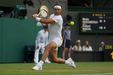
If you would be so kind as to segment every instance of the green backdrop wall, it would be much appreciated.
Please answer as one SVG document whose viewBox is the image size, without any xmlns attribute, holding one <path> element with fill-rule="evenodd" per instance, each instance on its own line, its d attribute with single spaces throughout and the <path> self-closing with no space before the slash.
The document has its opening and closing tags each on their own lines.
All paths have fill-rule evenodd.
<svg viewBox="0 0 113 75">
<path fill-rule="evenodd" d="M 25 45 L 33 45 L 35 40 L 36 34 L 42 27 L 36 26 L 36 21 L 32 19 L 23 19 L 19 20 L 21 19 L 9 18 L 0 18 L 0 63 L 7 62 L 23 62 L 24 60 L 24 49 Z"/>
</svg>

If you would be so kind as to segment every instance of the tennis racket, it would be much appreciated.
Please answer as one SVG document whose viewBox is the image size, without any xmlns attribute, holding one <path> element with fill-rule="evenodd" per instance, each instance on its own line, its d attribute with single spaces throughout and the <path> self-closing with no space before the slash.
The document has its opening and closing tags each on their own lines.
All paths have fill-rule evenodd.
<svg viewBox="0 0 113 75">
<path fill-rule="evenodd" d="M 48 16 L 49 10 L 48 12 L 48 7 L 45 5 L 41 5 L 41 6 L 38 11 L 38 13 L 34 15 L 33 13 L 33 17 L 39 16 L 38 17 L 46 18 Z"/>
</svg>

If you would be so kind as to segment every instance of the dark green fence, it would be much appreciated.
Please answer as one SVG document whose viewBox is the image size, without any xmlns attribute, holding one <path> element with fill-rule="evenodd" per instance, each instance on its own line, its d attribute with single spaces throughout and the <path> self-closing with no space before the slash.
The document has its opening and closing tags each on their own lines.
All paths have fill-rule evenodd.
<svg viewBox="0 0 113 75">
<path fill-rule="evenodd" d="M 40 27 L 36 26 L 36 21 L 32 19 L 26 19 L 28 20 L 23 19 L 19 20 L 21 19 L 7 18 L 0 18 L 0 63 L 9 62 L 23 62 L 24 60 L 24 47 L 27 45 L 33 45 L 35 40 L 36 34 L 41 28 L 41 25 Z"/>
</svg>

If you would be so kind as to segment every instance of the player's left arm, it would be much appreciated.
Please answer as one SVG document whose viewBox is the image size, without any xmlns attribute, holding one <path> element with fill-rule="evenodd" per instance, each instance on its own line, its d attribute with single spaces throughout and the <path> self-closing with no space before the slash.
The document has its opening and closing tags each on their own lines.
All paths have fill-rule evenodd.
<svg viewBox="0 0 113 75">
<path fill-rule="evenodd" d="M 41 18 L 40 22 L 46 24 L 46 25 L 50 24 L 54 24 L 55 22 L 56 21 L 51 18 L 45 19 Z"/>
<path fill-rule="evenodd" d="M 45 24 L 46 25 L 56 23 L 54 22 L 56 21 L 51 18 L 42 18 L 38 16 L 36 15 L 38 14 L 34 14 L 33 17 L 38 21 Z"/>
</svg>

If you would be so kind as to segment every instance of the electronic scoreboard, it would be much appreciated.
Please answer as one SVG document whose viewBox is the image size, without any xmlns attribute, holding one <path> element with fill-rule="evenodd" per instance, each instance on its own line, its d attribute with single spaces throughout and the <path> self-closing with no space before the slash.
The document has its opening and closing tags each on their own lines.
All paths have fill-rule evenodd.
<svg viewBox="0 0 113 75">
<path fill-rule="evenodd" d="M 79 13 L 79 25 L 80 33 L 84 33 L 89 34 L 89 33 L 93 34 L 91 33 L 102 34 L 113 34 L 113 13 L 106 13 L 108 12 L 105 13 L 101 12 L 103 13 L 99 12 L 100 13 L 94 12 L 90 12 L 92 13 Z"/>
</svg>

